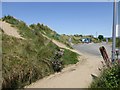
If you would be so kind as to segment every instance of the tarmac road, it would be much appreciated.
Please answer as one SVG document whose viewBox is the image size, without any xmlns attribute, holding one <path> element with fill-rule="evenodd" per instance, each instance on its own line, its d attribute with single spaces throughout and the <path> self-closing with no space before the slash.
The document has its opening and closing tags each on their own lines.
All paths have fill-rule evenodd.
<svg viewBox="0 0 120 90">
<path fill-rule="evenodd" d="M 87 54 L 96 56 L 101 57 L 100 50 L 99 52 L 99 47 L 104 46 L 105 47 L 107 52 L 109 56 L 110 58 L 111 56 L 110 57 L 111 53 L 112 46 L 110 44 L 106 44 L 105 42 L 101 43 L 96 43 L 98 44 L 93 43 L 85 44 L 81 44 L 73 45 L 73 48 L 84 54 Z"/>
</svg>

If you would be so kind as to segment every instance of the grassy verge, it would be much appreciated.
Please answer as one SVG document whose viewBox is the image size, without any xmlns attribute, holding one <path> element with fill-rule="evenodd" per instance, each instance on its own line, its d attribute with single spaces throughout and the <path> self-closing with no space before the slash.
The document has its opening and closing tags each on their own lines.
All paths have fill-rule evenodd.
<svg viewBox="0 0 120 90">
<path fill-rule="evenodd" d="M 78 54 L 75 53 L 66 49 L 64 50 L 64 54 L 62 58 L 63 59 L 63 63 L 66 65 L 72 64 L 76 64 L 78 61 L 78 57 L 77 59 L 78 55 Z"/>
</svg>

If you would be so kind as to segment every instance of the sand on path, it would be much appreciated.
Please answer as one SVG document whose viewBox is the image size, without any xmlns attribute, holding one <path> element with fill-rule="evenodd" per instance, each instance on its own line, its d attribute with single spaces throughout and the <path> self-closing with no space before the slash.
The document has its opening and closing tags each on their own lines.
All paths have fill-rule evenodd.
<svg viewBox="0 0 120 90">
<path fill-rule="evenodd" d="M 102 67 L 101 60 L 102 62 L 102 58 L 95 56 L 90 55 L 86 53 L 81 53 L 82 56 L 79 57 L 80 62 L 76 63 L 78 64 L 72 65 L 71 65 L 63 69 L 62 72 L 53 74 L 54 75 L 51 75 L 35 82 L 36 83 L 32 83 L 32 84 L 25 87 L 26 88 L 88 88 L 93 79 L 91 75 L 92 74 L 99 75 L 100 71 L 97 69 L 100 67 Z M 77 50 L 76 52 L 78 52 Z"/>
</svg>

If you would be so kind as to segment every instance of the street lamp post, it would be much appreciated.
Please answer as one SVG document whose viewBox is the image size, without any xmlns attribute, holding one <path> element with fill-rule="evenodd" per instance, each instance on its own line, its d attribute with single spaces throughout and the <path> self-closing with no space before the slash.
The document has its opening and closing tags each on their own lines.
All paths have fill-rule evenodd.
<svg viewBox="0 0 120 90">
<path fill-rule="evenodd" d="M 112 61 L 113 63 L 115 59 L 115 55 L 116 43 L 116 18 L 117 20 L 116 15 L 116 0 L 114 0 L 113 9 L 113 25 L 112 38 Z"/>
</svg>

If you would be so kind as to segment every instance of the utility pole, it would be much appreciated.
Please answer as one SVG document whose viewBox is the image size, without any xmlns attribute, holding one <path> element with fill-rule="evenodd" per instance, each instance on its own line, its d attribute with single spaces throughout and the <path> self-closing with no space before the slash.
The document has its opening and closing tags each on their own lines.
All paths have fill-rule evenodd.
<svg viewBox="0 0 120 90">
<path fill-rule="evenodd" d="M 117 20 L 116 16 L 117 18 L 116 13 L 116 0 L 114 0 L 113 5 L 113 25 L 112 38 L 112 61 L 113 63 L 115 59 L 115 55 L 116 43 L 116 18 Z"/>
</svg>

